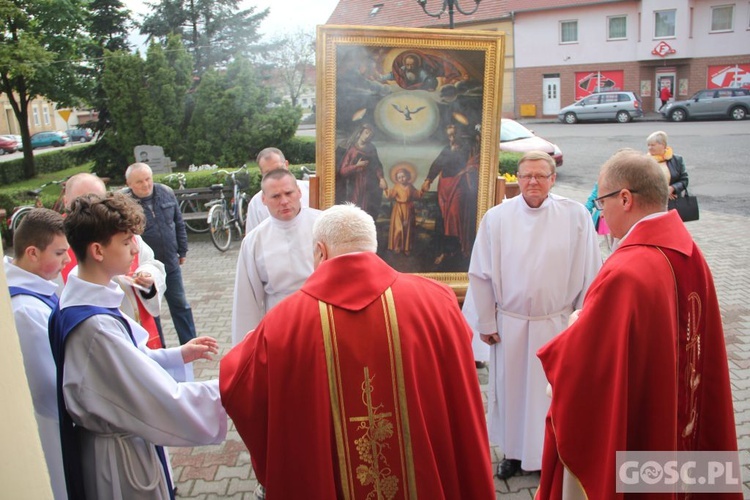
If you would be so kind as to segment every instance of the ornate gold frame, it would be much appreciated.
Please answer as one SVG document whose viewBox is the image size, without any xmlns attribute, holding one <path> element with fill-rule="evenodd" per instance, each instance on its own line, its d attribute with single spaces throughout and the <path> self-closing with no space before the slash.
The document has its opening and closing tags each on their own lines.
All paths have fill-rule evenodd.
<svg viewBox="0 0 750 500">
<path fill-rule="evenodd" d="M 503 32 L 371 27 L 324 25 L 317 28 L 317 131 L 316 152 L 317 192 L 311 193 L 311 203 L 322 209 L 328 208 L 336 202 L 337 150 L 344 137 L 337 131 L 337 82 L 339 78 L 337 63 L 337 50 L 342 48 L 342 53 L 352 47 L 373 51 L 388 51 L 411 50 L 437 54 L 445 54 L 460 66 L 464 54 L 471 65 L 478 60 L 482 63 L 481 71 L 472 80 L 481 83 L 481 111 L 479 139 L 480 143 L 476 149 L 479 153 L 476 217 L 477 228 L 484 213 L 495 204 L 495 195 L 498 159 L 500 116 L 502 101 L 502 85 L 505 44 L 505 37 Z M 455 272 L 423 272 L 417 273 L 448 284 L 456 293 L 459 299 L 463 298 L 468 281 L 468 263 L 466 269 Z"/>
</svg>

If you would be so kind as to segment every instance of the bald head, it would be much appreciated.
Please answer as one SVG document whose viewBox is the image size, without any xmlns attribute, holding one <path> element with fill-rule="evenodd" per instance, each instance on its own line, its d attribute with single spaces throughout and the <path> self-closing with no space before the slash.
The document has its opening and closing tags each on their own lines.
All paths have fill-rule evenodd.
<svg viewBox="0 0 750 500">
<path fill-rule="evenodd" d="M 64 201 L 66 209 L 69 209 L 73 201 L 80 196 L 90 194 L 102 195 L 106 194 L 106 187 L 103 181 L 98 176 L 88 173 L 80 173 L 73 176 L 65 182 L 65 188 Z"/>
</svg>

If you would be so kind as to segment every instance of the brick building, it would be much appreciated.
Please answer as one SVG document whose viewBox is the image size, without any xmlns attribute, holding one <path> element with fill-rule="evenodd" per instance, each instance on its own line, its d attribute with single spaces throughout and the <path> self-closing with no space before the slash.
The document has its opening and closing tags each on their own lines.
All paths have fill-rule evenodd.
<svg viewBox="0 0 750 500">
<path fill-rule="evenodd" d="M 722 0 L 484 0 L 474 14 L 468 16 L 455 12 L 456 29 L 489 29 L 506 32 L 506 54 L 502 112 L 505 117 L 526 116 L 554 116 L 560 108 L 596 90 L 632 90 L 642 96 L 646 112 L 658 108 L 658 88 L 667 84 L 676 98 L 686 98 L 702 88 L 726 86 L 750 86 L 750 3 Z M 326 24 L 419 27 L 447 27 L 447 13 L 440 20 L 427 16 L 415 0 L 341 0 Z M 428 0 L 427 7 L 433 10 L 442 2 Z M 470 0 L 459 0 L 465 9 L 474 7 Z"/>
</svg>

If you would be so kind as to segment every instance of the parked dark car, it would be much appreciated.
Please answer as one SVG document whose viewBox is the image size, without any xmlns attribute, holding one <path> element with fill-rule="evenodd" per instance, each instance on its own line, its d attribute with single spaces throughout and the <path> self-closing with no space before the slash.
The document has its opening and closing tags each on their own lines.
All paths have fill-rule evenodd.
<svg viewBox="0 0 750 500">
<path fill-rule="evenodd" d="M 91 141 L 93 138 L 93 130 L 86 128 L 78 128 L 74 129 L 70 129 L 66 130 L 66 135 L 67 133 L 70 143 L 77 142 L 83 143 Z"/>
<path fill-rule="evenodd" d="M 742 120 L 750 115 L 750 89 L 742 88 L 719 88 L 702 90 L 693 95 L 690 99 L 668 103 L 661 111 L 662 116 L 672 121 L 678 122 L 696 118 L 731 118 L 735 120 Z"/>
<path fill-rule="evenodd" d="M 569 124 L 585 121 L 601 121 L 612 120 L 622 123 L 630 122 L 634 118 L 643 116 L 643 109 L 642 102 L 639 96 L 633 92 L 627 91 L 612 91 L 608 92 L 594 93 L 574 103 L 561 109 L 558 114 L 559 121 Z"/>
<path fill-rule="evenodd" d="M 32 149 L 49 146 L 58 147 L 64 146 L 68 141 L 68 135 L 62 132 L 51 131 L 49 132 L 40 132 L 31 136 L 31 143 Z"/>
<path fill-rule="evenodd" d="M 11 135 L 4 135 L 0 137 L 0 155 L 13 153 L 18 150 L 18 143 L 15 138 Z"/>
<path fill-rule="evenodd" d="M 538 136 L 521 124 L 511 119 L 503 118 L 501 119 L 500 150 L 520 153 L 524 153 L 534 150 L 544 151 L 554 158 L 557 168 L 563 165 L 563 156 L 562 152 L 558 146 Z"/>
</svg>

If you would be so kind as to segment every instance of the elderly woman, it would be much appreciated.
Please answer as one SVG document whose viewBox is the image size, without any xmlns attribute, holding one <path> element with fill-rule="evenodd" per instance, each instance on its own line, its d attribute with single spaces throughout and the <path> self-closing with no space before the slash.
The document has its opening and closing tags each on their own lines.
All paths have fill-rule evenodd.
<svg viewBox="0 0 750 500">
<path fill-rule="evenodd" d="M 666 133 L 662 131 L 656 131 L 648 136 L 647 141 L 648 153 L 658 162 L 669 185 L 669 198 L 673 200 L 682 195 L 688 185 L 688 176 L 683 159 L 682 157 L 673 153 L 672 148 L 667 145 L 668 141 L 668 137 Z"/>
</svg>

